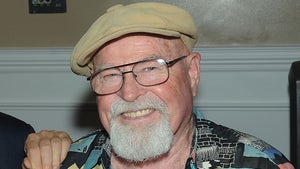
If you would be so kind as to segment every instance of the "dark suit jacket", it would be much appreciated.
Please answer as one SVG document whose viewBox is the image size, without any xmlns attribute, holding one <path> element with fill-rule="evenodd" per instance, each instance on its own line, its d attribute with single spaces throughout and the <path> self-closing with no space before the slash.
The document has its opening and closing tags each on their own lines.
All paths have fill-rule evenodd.
<svg viewBox="0 0 300 169">
<path fill-rule="evenodd" d="M 28 124 L 21 120 L 16 118 L 0 112 L 0 169 L 21 169 L 21 165 L 24 157 L 25 156 L 24 147 L 24 143 L 26 138 L 28 134 L 34 132 L 34 130 L 31 125 Z"/>
</svg>

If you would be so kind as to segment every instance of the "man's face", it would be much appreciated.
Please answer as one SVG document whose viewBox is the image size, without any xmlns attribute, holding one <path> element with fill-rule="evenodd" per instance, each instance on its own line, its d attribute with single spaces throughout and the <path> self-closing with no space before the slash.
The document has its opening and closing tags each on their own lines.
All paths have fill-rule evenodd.
<svg viewBox="0 0 300 169">
<path fill-rule="evenodd" d="M 141 159 L 129 159 L 127 160 L 141 161 L 145 158 L 149 158 L 167 152 L 172 144 L 188 130 L 191 128 L 192 100 L 196 94 L 199 76 L 199 68 L 200 56 L 194 53 L 169 68 L 169 79 L 164 83 L 153 86 L 143 86 L 137 83 L 132 74 L 128 73 L 124 75 L 124 82 L 122 88 L 114 94 L 97 96 L 97 100 L 99 115 L 103 126 L 110 134 L 113 148 L 117 148 L 114 144 L 113 137 L 117 137 L 121 134 L 124 135 L 117 139 L 115 144 L 127 144 L 126 147 L 132 146 L 141 148 L 152 142 L 165 141 L 160 143 L 167 148 L 158 154 L 149 154 L 144 157 L 140 154 L 136 155 L 141 157 Z M 167 61 L 169 61 L 184 55 L 188 55 L 188 52 L 180 39 L 168 39 L 160 37 L 141 35 L 132 35 L 123 37 L 111 42 L 99 51 L 93 60 L 93 64 L 95 69 L 99 67 L 110 67 L 139 61 L 152 56 L 157 56 Z M 132 70 L 132 65 L 120 68 L 123 72 Z M 155 135 L 155 133 L 164 133 L 161 135 Z M 126 136 L 125 143 L 121 141 Z M 118 131 L 118 135 L 113 133 Z M 127 159 L 132 157 L 123 157 Z M 161 138 L 153 138 L 155 137 L 163 137 Z M 149 148 L 146 152 L 153 148 Z M 170 144 L 166 147 L 165 144 Z M 140 141 L 138 144 L 136 140 Z M 124 149 L 119 151 L 125 151 Z"/>
</svg>

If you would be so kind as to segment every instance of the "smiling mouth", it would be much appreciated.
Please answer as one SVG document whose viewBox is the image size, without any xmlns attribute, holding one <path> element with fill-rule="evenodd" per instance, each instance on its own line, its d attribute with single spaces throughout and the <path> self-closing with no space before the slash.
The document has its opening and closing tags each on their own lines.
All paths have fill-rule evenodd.
<svg viewBox="0 0 300 169">
<path fill-rule="evenodd" d="M 145 116 L 149 114 L 154 110 L 151 109 L 144 109 L 142 110 L 134 111 L 122 113 L 122 115 L 124 115 L 126 117 L 131 118 L 135 118 Z"/>
</svg>

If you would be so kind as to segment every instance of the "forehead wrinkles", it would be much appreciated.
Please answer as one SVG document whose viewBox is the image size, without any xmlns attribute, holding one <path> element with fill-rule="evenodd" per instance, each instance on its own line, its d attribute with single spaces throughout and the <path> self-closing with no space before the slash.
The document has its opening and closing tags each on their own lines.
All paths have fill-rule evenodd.
<svg viewBox="0 0 300 169">
<path fill-rule="evenodd" d="M 159 41 L 161 41 L 162 50 L 164 50 L 164 53 L 168 54 L 168 57 L 174 58 L 175 57 L 179 57 L 176 55 L 182 55 L 183 52 L 185 48 L 184 44 L 181 39 L 177 38 L 171 38 L 169 39 L 159 39 Z"/>
</svg>

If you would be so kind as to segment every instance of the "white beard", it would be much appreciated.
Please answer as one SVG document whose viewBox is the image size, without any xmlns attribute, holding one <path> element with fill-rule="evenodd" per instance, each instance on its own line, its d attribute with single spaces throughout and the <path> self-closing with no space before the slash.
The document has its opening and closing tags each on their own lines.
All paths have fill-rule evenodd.
<svg viewBox="0 0 300 169">
<path fill-rule="evenodd" d="M 113 150 L 117 155 L 129 161 L 139 162 L 144 161 L 149 159 L 153 159 L 169 151 L 173 139 L 173 135 L 168 118 L 167 106 L 156 96 L 151 94 L 147 96 L 146 95 L 146 99 L 142 101 L 128 102 L 120 99 L 116 101 L 112 104 L 111 115 L 110 137 Z M 116 117 L 121 113 L 132 110 L 146 109 L 144 108 L 152 108 L 158 110 L 161 114 L 160 119 L 155 123 L 150 126 L 143 126 L 138 128 L 136 127 L 122 124 L 118 121 Z"/>
</svg>

